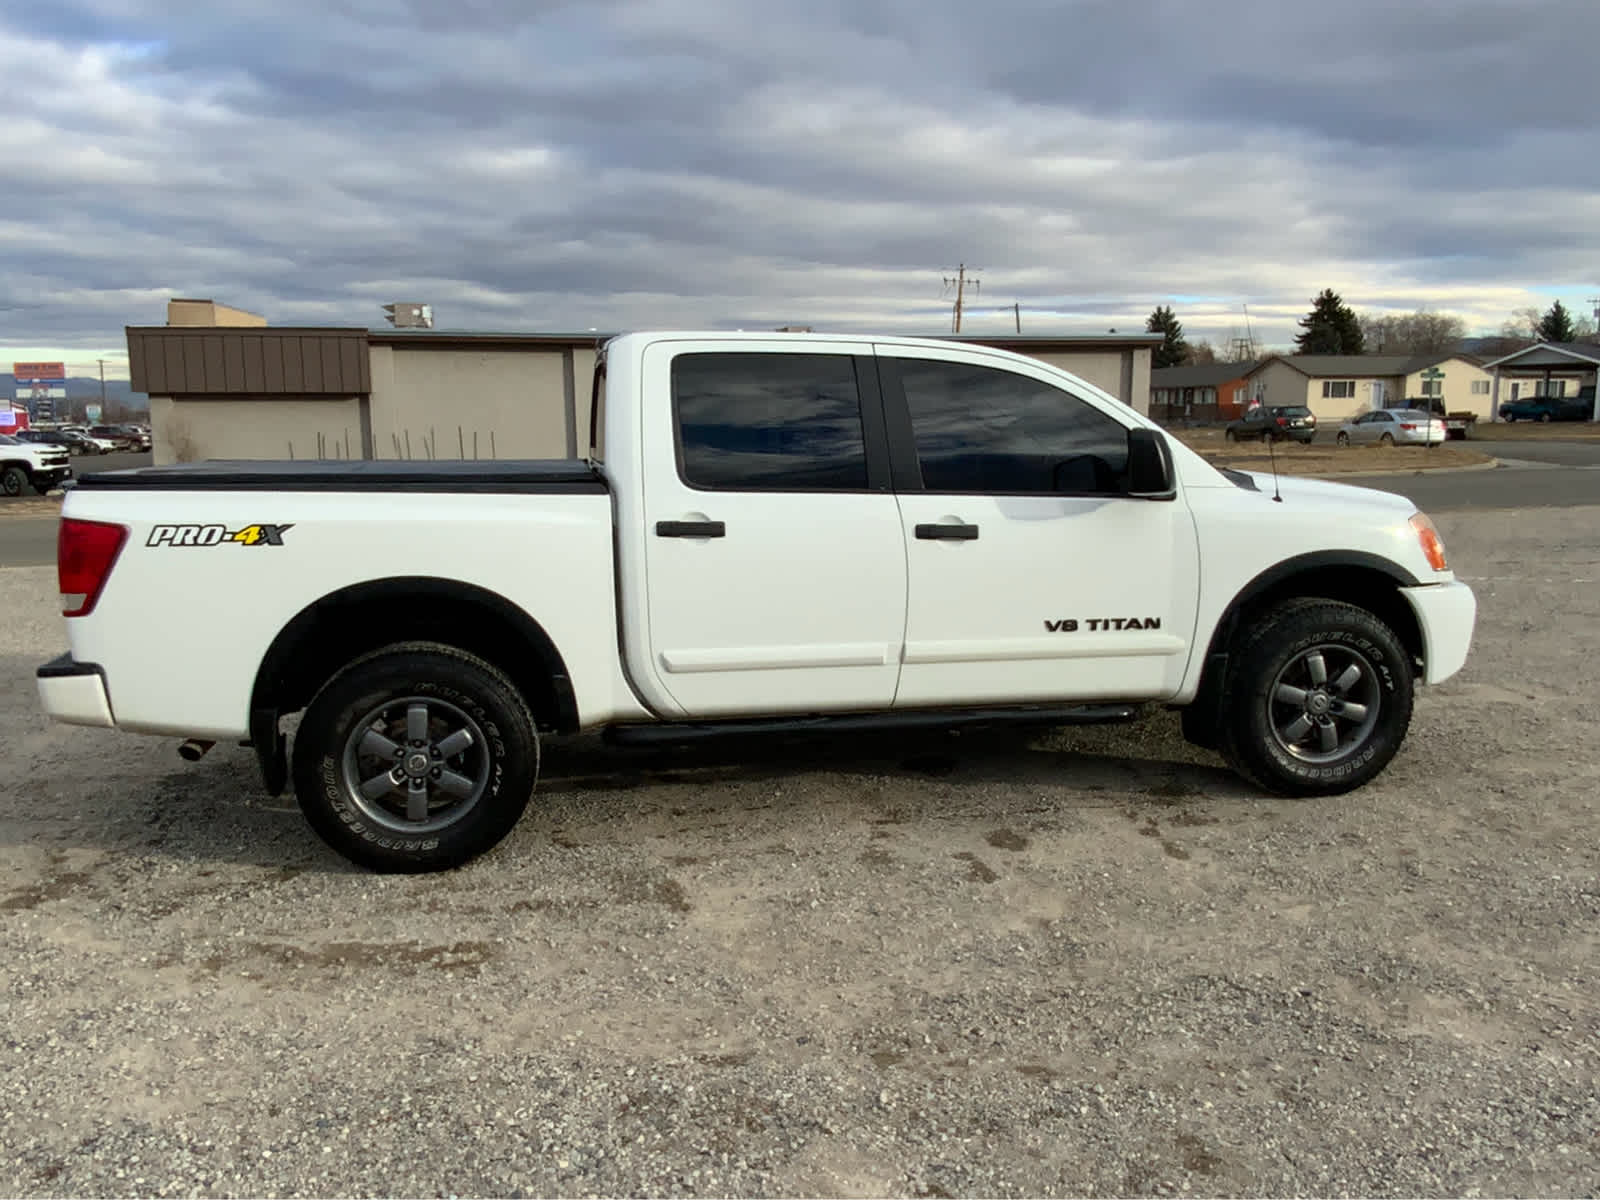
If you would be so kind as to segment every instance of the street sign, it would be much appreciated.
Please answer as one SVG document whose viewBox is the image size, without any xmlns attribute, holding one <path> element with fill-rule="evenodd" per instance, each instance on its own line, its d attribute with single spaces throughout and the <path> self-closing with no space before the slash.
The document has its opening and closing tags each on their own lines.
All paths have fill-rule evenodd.
<svg viewBox="0 0 1600 1200">
<path fill-rule="evenodd" d="M 64 362 L 13 362 L 13 374 L 19 386 L 25 382 L 40 381 L 60 381 L 64 383 L 67 377 Z"/>
<path fill-rule="evenodd" d="M 102 418 L 102 406 L 98 403 L 88 403 L 85 408 L 87 421 L 91 424 L 99 423 Z"/>
</svg>

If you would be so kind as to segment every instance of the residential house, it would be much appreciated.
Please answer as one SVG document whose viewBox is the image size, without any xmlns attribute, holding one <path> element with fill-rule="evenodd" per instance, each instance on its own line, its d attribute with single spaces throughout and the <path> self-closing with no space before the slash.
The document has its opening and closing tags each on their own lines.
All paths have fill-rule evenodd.
<svg viewBox="0 0 1600 1200">
<path fill-rule="evenodd" d="M 1473 412 L 1486 421 L 1492 412 L 1492 375 L 1475 359 L 1464 354 L 1423 355 L 1300 355 L 1271 357 L 1258 364 L 1246 379 L 1246 404 L 1301 405 L 1309 407 L 1323 427 L 1371 410 L 1404 407 L 1427 407 L 1438 401 L 1446 412 Z"/>
<path fill-rule="evenodd" d="M 1258 363 L 1253 361 L 1203 364 L 1153 369 L 1150 376 L 1151 390 L 1150 416 L 1159 421 L 1190 420 L 1196 421 L 1231 420 L 1242 414 L 1245 378 Z"/>
</svg>

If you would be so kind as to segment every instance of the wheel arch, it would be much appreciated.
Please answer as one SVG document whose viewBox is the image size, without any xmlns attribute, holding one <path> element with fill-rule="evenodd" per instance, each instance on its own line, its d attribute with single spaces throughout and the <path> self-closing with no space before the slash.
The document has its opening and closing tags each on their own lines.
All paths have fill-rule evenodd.
<svg viewBox="0 0 1600 1200">
<path fill-rule="evenodd" d="M 1253 616 L 1289 599 L 1313 597 L 1350 603 L 1372 613 L 1392 629 L 1420 671 L 1426 654 L 1425 638 L 1416 614 L 1399 589 L 1418 586 L 1420 582 L 1408 569 L 1382 556 L 1359 551 L 1315 551 L 1289 558 L 1269 566 L 1244 585 L 1224 609 L 1207 646 L 1197 691 L 1189 706 L 1197 716 L 1189 720 L 1189 731 L 1204 745 L 1231 647 L 1239 631 Z"/>
<path fill-rule="evenodd" d="M 572 732 L 579 726 L 578 708 L 568 669 L 555 643 L 535 618 L 503 596 L 472 584 L 437 577 L 399 576 L 356 583 L 324 596 L 304 607 L 275 637 L 258 668 L 251 699 L 252 727 L 269 722 L 274 730 L 278 716 L 302 709 L 328 680 L 356 658 L 390 643 L 420 639 L 436 641 L 476 654 L 505 672 L 522 692 L 541 731 Z"/>
</svg>

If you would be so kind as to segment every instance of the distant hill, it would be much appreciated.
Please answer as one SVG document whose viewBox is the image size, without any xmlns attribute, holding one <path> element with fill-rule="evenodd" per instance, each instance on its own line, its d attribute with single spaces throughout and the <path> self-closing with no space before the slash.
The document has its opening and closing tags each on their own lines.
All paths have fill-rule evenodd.
<svg viewBox="0 0 1600 1200">
<path fill-rule="evenodd" d="M 127 380 L 106 380 L 105 385 L 105 401 L 107 408 L 119 407 L 140 412 L 148 412 L 149 402 L 146 394 L 133 391 Z M 101 384 L 98 377 L 70 376 L 65 380 L 68 405 L 74 407 L 87 402 L 101 402 Z M 7 401 L 14 400 L 16 393 L 16 379 L 11 373 L 0 373 L 0 396 Z"/>
</svg>

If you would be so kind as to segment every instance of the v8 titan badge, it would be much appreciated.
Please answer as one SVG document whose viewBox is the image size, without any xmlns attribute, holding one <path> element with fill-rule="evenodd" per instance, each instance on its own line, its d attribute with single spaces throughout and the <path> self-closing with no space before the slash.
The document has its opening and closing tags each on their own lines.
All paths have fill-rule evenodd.
<svg viewBox="0 0 1600 1200">
<path fill-rule="evenodd" d="M 283 546 L 282 536 L 294 525 L 256 523 L 232 531 L 222 524 L 166 524 L 153 526 L 146 542 L 146 546 L 189 547 L 208 547 L 227 544 L 250 546 Z"/>
</svg>

